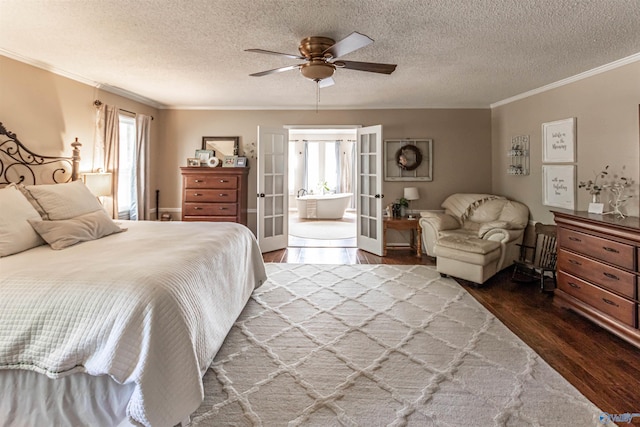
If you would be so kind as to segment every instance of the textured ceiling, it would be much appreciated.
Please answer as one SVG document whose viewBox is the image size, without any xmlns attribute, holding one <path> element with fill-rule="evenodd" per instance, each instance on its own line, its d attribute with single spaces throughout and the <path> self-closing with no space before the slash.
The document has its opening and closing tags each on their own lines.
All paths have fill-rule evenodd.
<svg viewBox="0 0 640 427">
<path fill-rule="evenodd" d="M 252 77 L 248 74 L 301 62 L 277 56 L 245 52 L 250 47 L 295 54 L 300 40 L 308 36 L 327 36 L 339 41 L 355 30 L 371 37 L 376 43 L 346 55 L 345 60 L 394 63 L 399 66 L 391 76 L 338 68 L 334 77 L 336 84 L 320 91 L 320 108 L 416 108 L 437 107 L 466 108 L 487 107 L 491 104 L 601 66 L 640 52 L 640 0 L 331 0 L 158 0 L 136 1 L 114 0 L 0 0 L 0 54 L 8 56 L 121 93 L 130 93 L 158 107 L 202 108 L 315 108 L 317 86 L 295 70 L 261 77 Z"/>
</svg>

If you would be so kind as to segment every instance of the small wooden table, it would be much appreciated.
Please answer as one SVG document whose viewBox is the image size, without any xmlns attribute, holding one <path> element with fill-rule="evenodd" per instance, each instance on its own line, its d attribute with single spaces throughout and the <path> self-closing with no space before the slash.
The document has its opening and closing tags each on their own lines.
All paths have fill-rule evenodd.
<svg viewBox="0 0 640 427">
<path fill-rule="evenodd" d="M 416 249 L 416 257 L 421 257 L 422 254 L 421 249 L 421 228 L 419 224 L 418 218 L 408 219 L 407 217 L 397 218 L 386 217 L 383 221 L 383 256 L 387 256 L 387 229 L 400 230 L 398 231 L 407 230 L 411 230 L 411 247 Z"/>
</svg>

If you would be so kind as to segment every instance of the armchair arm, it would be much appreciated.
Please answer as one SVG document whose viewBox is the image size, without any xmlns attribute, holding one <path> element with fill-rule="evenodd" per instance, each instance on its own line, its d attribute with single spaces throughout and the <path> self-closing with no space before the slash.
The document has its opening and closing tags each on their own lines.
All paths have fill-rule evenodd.
<svg viewBox="0 0 640 427">
<path fill-rule="evenodd" d="M 422 239 L 423 249 L 426 254 L 433 257 L 434 256 L 434 246 L 440 236 L 441 231 L 457 229 L 460 228 L 460 224 L 454 216 L 444 213 L 426 212 L 422 212 L 421 217 L 419 222 L 422 229 Z"/>
<path fill-rule="evenodd" d="M 522 241 L 524 233 L 524 229 L 510 229 L 494 228 L 487 231 L 481 238 L 500 242 L 501 248 L 501 253 L 498 265 L 498 271 L 511 265 L 515 259 L 518 259 L 520 250 L 518 246 Z"/>
</svg>

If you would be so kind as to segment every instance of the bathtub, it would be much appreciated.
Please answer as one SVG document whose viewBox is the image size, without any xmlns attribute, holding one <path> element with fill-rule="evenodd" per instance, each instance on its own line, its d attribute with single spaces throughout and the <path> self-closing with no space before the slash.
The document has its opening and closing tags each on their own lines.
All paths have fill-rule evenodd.
<svg viewBox="0 0 640 427">
<path fill-rule="evenodd" d="M 298 216 L 302 219 L 341 219 L 349 206 L 351 201 L 352 193 L 340 193 L 336 194 L 314 195 L 307 195 L 296 198 L 296 202 L 298 210 Z M 315 202 L 315 216 L 313 207 Z"/>
</svg>

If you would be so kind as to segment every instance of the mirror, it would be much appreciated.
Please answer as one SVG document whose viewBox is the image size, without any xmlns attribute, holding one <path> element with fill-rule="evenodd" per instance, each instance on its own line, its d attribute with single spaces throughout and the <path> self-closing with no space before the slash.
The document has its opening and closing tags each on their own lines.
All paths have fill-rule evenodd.
<svg viewBox="0 0 640 427">
<path fill-rule="evenodd" d="M 239 156 L 239 137 L 212 137 L 206 136 L 202 138 L 202 150 L 213 150 L 214 156 L 220 159 L 224 159 L 225 156 Z"/>
</svg>

